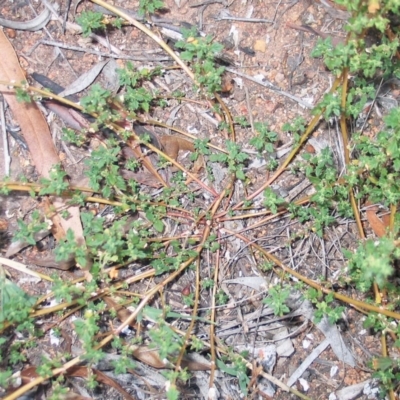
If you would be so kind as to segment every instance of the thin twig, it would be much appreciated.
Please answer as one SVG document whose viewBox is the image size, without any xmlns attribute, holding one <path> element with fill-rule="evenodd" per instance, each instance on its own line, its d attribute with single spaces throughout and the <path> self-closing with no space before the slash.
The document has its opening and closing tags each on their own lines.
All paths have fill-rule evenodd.
<svg viewBox="0 0 400 400">
<path fill-rule="evenodd" d="M 4 99 L 2 95 L 1 94 L 0 103 L 0 108 L 1 128 L 3 140 L 3 146 L 4 164 L 4 168 L 5 176 L 8 176 L 10 172 L 10 166 L 11 158 L 9 154 L 9 147 L 7 134 L 5 121 L 4 104 Z"/>
<path fill-rule="evenodd" d="M 97 51 L 92 49 L 75 46 L 68 45 L 61 42 L 52 41 L 48 40 L 42 40 L 38 43 L 50 46 L 54 46 L 65 49 L 75 51 L 83 52 L 100 56 L 108 58 L 123 59 L 137 61 L 149 61 L 158 62 L 167 61 L 171 59 L 170 57 L 166 56 L 155 58 L 144 57 L 138 56 L 131 56 L 119 54 L 119 55 Z"/>
<path fill-rule="evenodd" d="M 71 64 L 68 59 L 64 54 L 58 47 L 56 50 L 57 57 L 59 54 L 67 64 L 70 69 L 75 77 L 77 77 L 77 75 Z M 50 32 L 47 28 L 48 27 L 44 26 L 43 29 L 46 34 L 49 38 L 53 40 L 53 38 Z M 34 13 L 37 15 L 37 13 L 33 6 L 30 3 L 30 6 Z M 54 61 L 53 59 L 52 62 L 47 64 L 47 68 L 50 69 L 50 67 Z M 46 8 L 46 9 L 50 14 L 50 10 Z"/>
<path fill-rule="evenodd" d="M 203 6 L 217 3 L 222 4 L 225 6 L 227 6 L 226 1 L 224 0 L 205 0 L 205 1 L 189 5 L 190 8 L 202 7 Z"/>
<path fill-rule="evenodd" d="M 215 18 L 217 20 L 226 20 L 242 22 L 257 23 L 273 23 L 274 21 L 266 19 L 250 18 L 239 17 L 227 16 L 220 16 Z"/>
</svg>

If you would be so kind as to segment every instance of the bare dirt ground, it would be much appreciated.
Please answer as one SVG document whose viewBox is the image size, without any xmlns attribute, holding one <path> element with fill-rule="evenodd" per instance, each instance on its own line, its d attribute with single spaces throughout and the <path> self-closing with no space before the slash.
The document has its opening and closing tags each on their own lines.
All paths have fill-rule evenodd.
<svg viewBox="0 0 400 400">
<path fill-rule="evenodd" d="M 197 2 L 181 0 L 166 0 L 163 19 L 188 22 L 225 45 L 224 53 L 230 60 L 225 78 L 226 88 L 224 99 L 233 116 L 242 116 L 251 121 L 263 121 L 280 136 L 275 157 L 280 161 L 294 139 L 282 130 L 282 125 L 300 116 L 310 120 L 310 109 L 268 87 L 268 83 L 308 104 L 315 104 L 330 87 L 333 78 L 320 61 L 309 56 L 319 35 L 295 28 L 305 24 L 334 38 L 342 38 L 345 12 L 313 1 L 233 1 Z M 227 235 L 219 280 L 222 290 L 228 298 L 227 304 L 218 308 L 216 338 L 236 350 L 249 350 L 251 362 L 260 362 L 269 345 L 273 345 L 276 362 L 269 373 L 284 383 L 305 359 L 327 339 L 326 333 L 299 312 L 278 321 L 273 315 L 263 313 L 262 293 L 268 288 L 251 279 L 241 282 L 231 280 L 257 277 L 254 256 Z M 372 372 L 368 363 L 373 355 L 380 355 L 380 343 L 373 333 L 363 328 L 363 315 L 348 307 L 336 332 L 355 363 L 347 362 L 329 342 L 294 384 L 295 388 L 312 399 L 378 399 L 376 392 L 359 390 L 354 398 L 339 394 L 341 389 L 371 380 Z M 333 282 L 345 264 L 340 247 L 352 248 L 356 242 L 357 236 L 353 221 L 341 220 L 321 237 L 310 232 L 303 236 L 306 227 L 292 221 L 287 217 L 276 217 L 267 224 L 247 232 L 247 236 L 297 271 L 312 279 L 324 278 Z M 46 29 L 33 32 L 5 29 L 30 82 L 32 73 L 40 73 L 65 87 L 106 57 L 110 49 L 71 31 L 68 26 L 64 34 L 61 22 L 53 20 L 47 24 Z M 217 128 L 218 120 L 212 113 L 207 102 L 179 104 L 171 100 L 166 109 L 156 109 L 150 118 L 166 121 L 200 138 L 209 138 L 213 144 L 224 147 L 225 138 Z M 139 59 L 132 62 L 137 66 L 171 66 L 171 62 L 152 40 L 131 26 L 107 33 L 106 42 L 120 50 L 123 55 Z M 137 375 L 112 376 L 135 398 L 165 398 L 161 371 L 138 361 Z M 83 176 L 83 160 L 89 156 L 90 149 L 77 148 L 61 142 L 62 121 L 45 110 L 55 144 L 71 178 Z M 10 238 L 17 227 L 16 219 L 28 215 L 38 204 L 36 198 L 14 193 L 0 198 L 0 215 Z M 10 137 L 11 177 L 16 181 L 22 174 L 35 182 L 37 176 L 22 141 Z M 17 0 L 12 2 L 2 0 L 0 10 L 2 18 L 21 21 L 30 20 L 44 9 L 40 1 Z M 168 94 L 178 89 L 186 93 L 188 99 L 197 97 L 192 82 L 177 69 L 171 69 L 152 83 L 153 87 Z M 301 151 L 313 154 L 328 145 L 338 156 L 341 152 L 335 124 L 320 123 L 314 133 L 311 143 Z M 310 193 L 311 187 L 306 185 L 297 191 L 305 177 L 287 170 L 275 184 L 274 190 L 293 198 Z M 69 377 L 67 385 L 82 396 L 100 399 L 125 397 L 104 383 L 94 391 L 87 391 L 82 378 Z M 164 301 L 175 310 L 185 310 L 181 294 L 183 289 L 194 281 L 194 271 L 188 271 L 166 291 Z M 209 371 L 197 371 L 187 385 L 182 385 L 182 398 L 206 399 Z M 220 373 L 214 378 L 220 399 L 242 399 L 237 378 Z M 269 393 L 268 383 L 259 381 L 252 386 L 247 398 L 293 399 L 297 397 L 275 386 Z M 36 366 L 42 354 L 52 355 L 62 346 L 43 338 L 28 354 L 29 363 Z M 269 174 L 264 170 L 255 168 L 250 171 L 251 181 L 248 190 L 252 191 L 259 187 Z M 61 271 L 29 263 L 32 268 L 50 275 L 55 271 L 66 279 L 76 278 L 81 271 Z M 255 132 L 250 128 L 237 128 L 236 140 L 246 149 Z M 46 292 L 46 284 L 27 281 L 20 285 L 32 294 L 39 296 Z M 94 8 L 91 2 L 72 3 L 67 21 L 74 22 L 75 13 Z M 114 82 L 111 72 L 103 71 L 95 80 L 112 89 Z M 14 258 L 25 263 L 40 251 L 36 248 L 28 248 Z M 200 311 L 206 316 L 209 306 L 210 292 L 204 291 L 200 299 Z M 137 1 L 116 1 L 116 5 L 132 11 L 138 8 Z M 240 231 L 247 224 L 237 220 L 224 228 Z M 66 4 L 57 0 L 53 4 L 62 18 L 65 14 Z M 46 398 L 46 385 L 29 398 Z M 125 61 L 115 56 L 110 63 L 121 67 Z M 205 330 L 195 333 L 206 341 L 209 333 Z M 68 333 L 72 326 L 67 320 L 62 329 Z M 157 135 L 169 134 L 164 129 L 154 128 Z M 176 327 L 184 331 L 189 324 L 182 322 Z M 4 237 L 2 249 L 4 254 L 9 243 Z M 209 266 L 205 261 L 203 274 L 206 278 Z M 4 165 L 0 162 L 0 176 L 4 176 Z M 139 291 L 143 288 L 139 282 L 132 290 Z M 347 287 L 347 296 L 358 295 Z M 15 272 L 11 276 L 17 281 L 22 278 Z M 284 340 L 277 340 L 277 334 L 288 337 Z M 277 281 L 271 274 L 269 285 Z M 0 140 L 0 151 L 2 155 L 4 143 Z M 72 50 L 72 46 L 79 47 L 84 51 Z M 63 43 L 64 47 L 56 47 L 54 43 Z M 339 156 L 336 162 L 340 166 L 342 162 Z M 241 188 L 236 196 L 244 195 Z M 285 348 L 276 350 L 285 342 Z"/>
</svg>

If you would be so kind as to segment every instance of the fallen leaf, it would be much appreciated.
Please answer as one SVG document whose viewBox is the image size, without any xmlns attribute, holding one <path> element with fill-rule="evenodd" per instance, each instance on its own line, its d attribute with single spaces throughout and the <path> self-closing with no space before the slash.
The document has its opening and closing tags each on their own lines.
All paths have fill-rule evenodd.
<svg viewBox="0 0 400 400">
<path fill-rule="evenodd" d="M 60 261 L 56 261 L 56 255 L 51 253 L 45 257 L 35 256 L 28 256 L 26 259 L 29 263 L 48 268 L 52 268 L 67 271 L 75 265 L 75 260 L 73 255 L 70 255 L 67 260 Z"/>
<path fill-rule="evenodd" d="M 170 157 L 176 160 L 178 156 L 179 151 L 184 150 L 193 152 L 195 151 L 193 143 L 183 138 L 176 136 L 166 136 L 159 137 L 159 140 L 165 153 Z"/>
<path fill-rule="evenodd" d="M 80 76 L 77 79 L 61 92 L 58 95 L 62 97 L 65 97 L 69 95 L 77 93 L 87 88 L 97 78 L 104 66 L 110 61 L 108 60 L 97 63 L 88 71 L 84 73 Z"/>
<path fill-rule="evenodd" d="M 90 373 L 96 374 L 96 380 L 101 383 L 112 387 L 118 391 L 122 395 L 124 399 L 129 400 L 135 400 L 128 392 L 123 389 L 121 385 L 113 379 L 99 370 L 92 368 Z M 65 375 L 69 376 L 87 378 L 89 375 L 88 367 L 80 366 L 70 368 Z"/>
<path fill-rule="evenodd" d="M 195 151 L 194 144 L 190 141 L 186 139 L 182 138 L 178 136 L 170 136 L 166 135 L 158 138 L 161 145 L 163 151 L 170 157 L 175 160 L 177 160 L 179 151 L 188 151 L 193 152 Z M 194 166 L 194 172 L 198 172 L 202 168 L 203 164 L 203 156 L 200 155 L 197 159 Z"/>
<path fill-rule="evenodd" d="M 117 268 L 113 267 L 108 271 L 109 278 L 113 280 L 118 278 L 119 274 L 119 272 Z"/>
<path fill-rule="evenodd" d="M 166 360 L 161 360 L 157 350 L 149 348 L 148 346 L 143 345 L 141 346 L 133 346 L 136 347 L 132 349 L 132 353 L 135 358 L 140 361 L 155 368 L 160 369 L 172 369 L 176 367 L 173 364 Z M 190 371 L 207 371 L 211 369 L 211 366 L 209 362 L 201 356 L 195 353 L 193 354 L 184 355 L 181 364 L 181 368 L 186 368 Z"/>
<path fill-rule="evenodd" d="M 380 9 L 380 4 L 379 0 L 369 0 L 368 3 L 368 9 L 369 13 L 374 14 Z"/>
<path fill-rule="evenodd" d="M 389 225 L 389 221 L 387 221 L 387 219 L 385 224 L 377 215 L 378 210 L 379 210 L 378 206 L 374 205 L 369 201 L 367 201 L 366 204 L 367 209 L 366 210 L 366 216 L 371 228 L 376 235 L 378 237 L 382 237 L 386 234 L 387 228 Z"/>
<path fill-rule="evenodd" d="M 132 313 L 123 306 L 114 301 L 110 296 L 105 296 L 103 299 L 106 304 L 107 304 L 109 308 L 115 310 L 120 321 L 123 322 L 129 318 L 131 314 Z M 134 322 L 133 321 L 130 325 L 132 328 L 137 329 L 138 325 Z"/>
<path fill-rule="evenodd" d="M 60 162 L 56 149 L 53 143 L 50 131 L 47 123 L 43 115 L 34 101 L 22 103 L 18 102 L 14 91 L 4 85 L 0 85 L 0 90 L 8 104 L 16 121 L 18 122 L 26 142 L 29 148 L 32 159 L 38 172 L 42 177 L 49 178 L 50 171 L 52 167 Z M 0 80 L 8 82 L 21 82 L 25 80 L 25 76 L 21 68 L 15 52 L 11 44 L 5 35 L 0 29 L 0 54 L 2 54 L 0 61 Z M 78 207 L 69 207 L 68 210 L 70 216 L 67 220 L 60 216 L 60 223 L 65 233 L 70 229 L 74 232 L 75 238 L 80 245 L 85 245 L 82 226 Z M 56 198 L 53 203 L 56 210 L 67 208 L 62 198 Z"/>
</svg>

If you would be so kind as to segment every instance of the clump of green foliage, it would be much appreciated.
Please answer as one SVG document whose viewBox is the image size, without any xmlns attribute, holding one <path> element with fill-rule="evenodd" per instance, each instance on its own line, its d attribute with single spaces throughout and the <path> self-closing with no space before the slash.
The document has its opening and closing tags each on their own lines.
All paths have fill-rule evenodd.
<svg viewBox="0 0 400 400">
<path fill-rule="evenodd" d="M 206 88 L 208 93 L 212 94 L 221 90 L 221 78 L 225 68 L 216 65 L 215 57 L 222 51 L 223 47 L 222 45 L 214 41 L 212 36 L 200 37 L 195 28 L 189 29 L 191 30 L 182 29 L 184 39 L 177 42 L 176 47 L 183 50 L 181 53 L 181 59 L 191 62 L 194 70 L 196 81 L 200 86 Z"/>
</svg>

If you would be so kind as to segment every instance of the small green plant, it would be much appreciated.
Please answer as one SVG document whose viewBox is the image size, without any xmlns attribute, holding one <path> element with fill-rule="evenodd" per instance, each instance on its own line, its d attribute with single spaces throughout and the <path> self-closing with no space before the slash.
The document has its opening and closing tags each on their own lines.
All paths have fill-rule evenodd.
<svg viewBox="0 0 400 400">
<path fill-rule="evenodd" d="M 183 50 L 180 57 L 184 60 L 192 62 L 195 58 L 197 62 L 193 63 L 193 67 L 197 84 L 205 88 L 210 95 L 221 90 L 221 78 L 225 68 L 216 65 L 215 60 L 215 56 L 222 51 L 223 47 L 221 44 L 214 42 L 212 36 L 207 36 L 203 38 L 198 35 L 195 28 L 189 29 L 191 30 L 182 29 L 184 39 L 177 42 L 176 47 Z"/>
<path fill-rule="evenodd" d="M 394 272 L 394 262 L 400 258 L 400 250 L 392 239 L 387 237 L 383 237 L 374 241 L 370 239 L 360 245 L 355 253 L 346 252 L 349 258 L 348 266 L 351 278 L 355 282 L 357 289 L 364 292 L 370 289 L 374 281 L 383 289 L 388 285 L 390 279 Z"/>
<path fill-rule="evenodd" d="M 219 305 L 223 305 L 227 304 L 227 303 L 229 299 L 228 295 L 221 289 L 219 290 L 218 291 L 216 297 L 216 304 Z"/>
<path fill-rule="evenodd" d="M 57 400 L 66 396 L 69 390 L 67 387 L 62 386 L 63 380 L 65 380 L 61 377 L 60 377 L 53 381 L 52 388 L 52 392 L 53 392 L 50 397 L 49 395 L 49 400 Z"/>
<path fill-rule="evenodd" d="M 226 147 L 229 154 L 222 153 L 216 154 L 210 154 L 210 160 L 213 162 L 219 162 L 226 163 L 230 172 L 234 173 L 237 178 L 241 180 L 245 180 L 244 167 L 245 169 L 244 162 L 250 157 L 246 153 L 242 152 L 240 146 L 236 143 L 228 140 L 226 143 Z"/>
<path fill-rule="evenodd" d="M 41 188 L 39 193 L 40 195 L 53 194 L 61 195 L 65 191 L 69 188 L 69 184 L 66 180 L 67 175 L 59 164 L 54 166 L 50 171 L 50 175 L 49 179 L 45 178 L 41 179 L 42 188 Z"/>
<path fill-rule="evenodd" d="M 139 3 L 139 14 L 144 15 L 148 14 L 152 14 L 158 10 L 163 8 L 164 4 L 162 0 L 140 0 Z"/>
<path fill-rule="evenodd" d="M 10 377 L 11 377 L 13 373 L 11 369 L 5 369 L 7 370 L 0 371 L 0 386 L 3 387 L 7 387 L 10 383 Z"/>
<path fill-rule="evenodd" d="M 215 283 L 214 280 L 210 279 L 204 279 L 202 282 L 202 286 L 204 289 L 208 289 L 213 288 Z"/>
<path fill-rule="evenodd" d="M 321 237 L 325 228 L 333 224 L 336 220 L 334 212 L 336 211 L 340 216 L 347 217 L 352 217 L 352 211 L 348 199 L 348 188 L 342 184 L 337 184 L 337 174 L 331 150 L 328 148 L 324 148 L 319 155 L 312 155 L 306 152 L 302 157 L 306 160 L 300 167 L 304 172 L 316 190 L 315 194 L 311 196 L 311 200 L 316 206 L 298 206 L 292 203 L 288 205 L 288 210 L 292 213 L 292 217 L 299 218 L 300 222 L 312 221 L 312 230 L 316 232 Z"/>
<path fill-rule="evenodd" d="M 276 214 L 278 211 L 278 207 L 286 202 L 285 201 L 285 200 L 277 195 L 271 188 L 267 188 L 264 192 L 264 198 L 263 202 L 264 206 L 268 209 L 270 209 L 272 214 Z"/>
<path fill-rule="evenodd" d="M 126 190 L 126 183 L 119 172 L 118 160 L 119 160 L 118 156 L 120 152 L 119 146 L 114 142 L 108 141 L 108 147 L 100 147 L 92 152 L 92 157 L 85 162 L 88 167 L 87 175 L 90 180 L 90 186 L 96 191 L 101 190 L 104 197 L 109 198 L 115 193 L 121 190 L 122 191 Z"/>
<path fill-rule="evenodd" d="M 271 153 L 275 150 L 273 145 L 277 140 L 278 136 L 277 133 L 273 132 L 269 130 L 266 124 L 259 122 L 254 123 L 254 127 L 256 131 L 256 136 L 249 140 L 249 144 L 255 147 L 261 156 L 265 153 Z"/>
<path fill-rule="evenodd" d="M 291 291 L 290 286 L 284 286 L 276 285 L 278 286 L 271 287 L 268 291 L 268 296 L 263 301 L 263 303 L 267 304 L 273 311 L 276 316 L 282 316 L 290 311 L 290 310 L 286 304 L 286 302 L 289 296 Z"/>
<path fill-rule="evenodd" d="M 157 348 L 158 353 L 161 359 L 166 359 L 173 360 L 178 354 L 182 346 L 182 338 L 170 328 L 162 318 L 158 322 L 158 326 L 149 331 L 149 335 L 152 341 L 150 347 Z"/>
<path fill-rule="evenodd" d="M 248 385 L 250 381 L 248 376 L 248 372 L 245 360 L 243 356 L 234 354 L 232 354 L 228 357 L 232 364 L 228 365 L 222 360 L 217 359 L 217 364 L 218 368 L 229 375 L 234 376 L 238 379 L 239 386 L 243 394 L 247 396 L 248 390 Z"/>
<path fill-rule="evenodd" d="M 283 124 L 282 129 L 283 132 L 287 132 L 291 134 L 294 140 L 294 144 L 296 145 L 299 143 L 301 136 L 302 133 L 304 133 L 306 122 L 303 117 L 297 117 L 290 123 L 288 122 Z"/>
<path fill-rule="evenodd" d="M 77 22 L 82 28 L 82 32 L 83 36 L 87 37 L 93 32 L 107 29 L 106 28 L 106 22 L 102 13 L 90 11 L 84 11 L 76 18 Z"/>
<path fill-rule="evenodd" d="M 220 245 L 216 239 L 217 239 L 217 236 L 215 234 L 211 234 L 207 240 L 204 245 L 204 248 L 208 249 L 212 252 L 214 252 L 220 248 Z"/>
<path fill-rule="evenodd" d="M 17 101 L 21 102 L 22 103 L 29 103 L 33 100 L 32 99 L 30 95 L 27 91 L 24 86 L 28 85 L 26 81 L 22 81 L 24 82 L 21 82 L 22 87 L 18 88 L 16 88 L 16 95 Z"/>
<path fill-rule="evenodd" d="M 117 69 L 117 71 L 119 78 L 120 84 L 126 87 L 137 87 L 144 82 L 152 79 L 152 78 L 161 74 L 161 68 L 157 67 L 151 69 L 147 68 L 143 68 L 139 69 L 135 68 L 131 61 L 128 61 L 124 67 L 125 68 Z"/>
<path fill-rule="evenodd" d="M 386 391 L 392 390 L 396 390 L 396 388 L 400 379 L 400 371 L 399 373 L 400 365 L 399 360 L 394 359 L 389 357 L 380 357 L 373 359 L 370 363 L 371 368 L 374 370 L 373 377 L 381 382 L 382 388 L 384 389 L 380 395 L 384 396 Z"/>
<path fill-rule="evenodd" d="M 343 111 L 341 107 L 341 100 L 340 93 L 326 93 L 321 101 L 318 106 L 313 109 L 313 113 L 316 115 L 323 111 L 323 114 L 326 120 L 328 120 L 333 117 L 339 117 Z"/>
<path fill-rule="evenodd" d="M 82 347 L 85 351 L 85 360 L 90 363 L 95 363 L 101 360 L 105 356 L 102 350 L 95 348 L 98 343 L 95 337 L 99 330 L 98 322 L 100 318 L 99 310 L 101 312 L 102 305 L 101 303 L 96 305 L 91 302 L 88 302 L 83 318 L 77 319 L 74 322 L 75 330 L 81 342 Z"/>
<path fill-rule="evenodd" d="M 203 139 L 205 140 L 200 139 L 196 139 L 194 142 L 194 146 L 195 150 L 191 155 L 191 161 L 196 161 L 200 155 L 202 155 L 206 156 L 210 154 L 210 151 L 208 146 L 209 140 L 210 139 Z"/>
<path fill-rule="evenodd" d="M 41 231 L 49 229 L 49 224 L 43 220 L 43 218 L 37 210 L 34 210 L 31 215 L 31 219 L 29 223 L 27 223 L 20 219 L 17 219 L 18 229 L 13 239 L 15 241 L 20 240 L 27 243 L 31 245 L 36 245 L 35 235 Z"/>
<path fill-rule="evenodd" d="M 246 128 L 250 127 L 250 124 L 247 119 L 243 116 L 236 116 L 234 119 L 235 123 L 239 125 L 242 128 Z"/>
<path fill-rule="evenodd" d="M 327 316 L 330 324 L 334 324 L 341 318 L 343 313 L 345 309 L 343 306 L 333 306 L 334 298 L 333 292 L 328 294 L 329 295 L 324 295 L 316 289 L 311 288 L 306 292 L 305 297 L 309 300 L 315 305 L 316 309 L 314 313 L 314 321 L 317 323 L 321 321 L 324 316 Z"/>
<path fill-rule="evenodd" d="M 81 147 L 87 140 L 83 132 L 77 132 L 71 129 L 67 128 L 63 128 L 63 140 L 64 140 L 79 147 Z"/>
<path fill-rule="evenodd" d="M 188 307 L 193 307 L 194 303 L 194 293 L 190 293 L 187 295 L 183 295 L 182 298 L 184 304 Z"/>
</svg>

